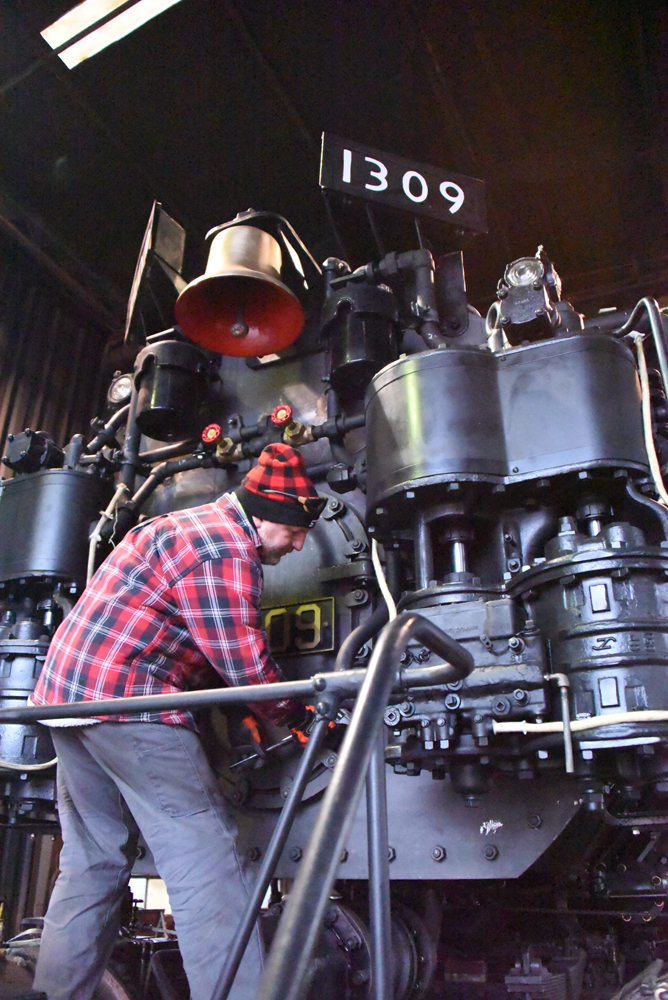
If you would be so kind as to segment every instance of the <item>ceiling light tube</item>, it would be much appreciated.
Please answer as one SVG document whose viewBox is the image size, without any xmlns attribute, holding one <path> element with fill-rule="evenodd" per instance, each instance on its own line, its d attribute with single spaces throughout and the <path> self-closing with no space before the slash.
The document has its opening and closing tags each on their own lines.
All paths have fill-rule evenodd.
<svg viewBox="0 0 668 1000">
<path fill-rule="evenodd" d="M 42 36 L 52 49 L 58 49 L 86 30 L 93 27 L 127 1 L 125 0 L 86 0 L 69 11 L 41 32 Z"/>
<path fill-rule="evenodd" d="M 140 0 L 59 52 L 60 59 L 71 69 L 115 42 L 126 36 L 163 11 L 176 4 L 180 0 Z M 101 9 L 105 5 L 111 10 L 124 4 L 127 0 L 86 0 L 82 7 L 89 3 L 96 4 L 99 15 L 95 23 L 105 16 Z M 76 35 L 83 29 L 79 22 L 76 28 Z M 76 7 L 71 13 L 80 9 Z M 76 37 L 74 33 L 69 37 Z"/>
</svg>

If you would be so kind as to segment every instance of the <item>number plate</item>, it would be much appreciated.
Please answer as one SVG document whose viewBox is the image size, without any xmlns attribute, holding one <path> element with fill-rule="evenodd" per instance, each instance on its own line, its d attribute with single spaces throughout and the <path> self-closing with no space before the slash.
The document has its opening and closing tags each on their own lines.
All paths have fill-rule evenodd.
<svg viewBox="0 0 668 1000">
<path fill-rule="evenodd" d="M 449 172 L 379 151 L 364 145 L 323 133 L 320 174 L 320 187 L 341 191 L 353 196 L 428 216 L 480 233 L 488 232 L 486 215 L 484 182 L 478 179 Z"/>
<path fill-rule="evenodd" d="M 315 652 L 329 651 L 334 649 L 334 598 L 326 598 L 307 602 L 280 607 L 264 608 L 262 612 L 263 616 L 263 626 L 266 634 L 269 651 L 274 655 L 303 655 Z"/>
</svg>

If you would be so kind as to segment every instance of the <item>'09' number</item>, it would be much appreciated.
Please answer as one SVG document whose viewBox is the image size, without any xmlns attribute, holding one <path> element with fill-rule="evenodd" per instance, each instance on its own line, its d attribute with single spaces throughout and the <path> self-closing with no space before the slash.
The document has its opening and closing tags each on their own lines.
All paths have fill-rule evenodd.
<svg viewBox="0 0 668 1000">
<path fill-rule="evenodd" d="M 429 194 L 429 186 L 424 176 L 416 170 L 406 170 L 402 177 L 402 189 L 407 198 L 415 203 L 425 202 Z M 369 181 L 364 185 L 367 190 L 377 193 L 388 189 L 388 168 L 383 162 L 373 157 L 365 156 L 364 161 L 370 165 L 369 170 Z M 445 181 L 440 184 L 438 189 L 442 197 L 449 203 L 449 212 L 455 214 L 463 205 L 465 198 L 465 193 L 459 185 L 451 181 Z M 351 184 L 352 166 L 352 150 L 345 148 L 343 154 L 342 182 Z"/>
</svg>

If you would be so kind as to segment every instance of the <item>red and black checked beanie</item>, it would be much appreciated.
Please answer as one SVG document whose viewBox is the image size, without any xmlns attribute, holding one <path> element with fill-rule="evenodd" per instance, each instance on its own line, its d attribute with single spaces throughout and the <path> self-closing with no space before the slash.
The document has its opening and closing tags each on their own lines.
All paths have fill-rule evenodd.
<svg viewBox="0 0 668 1000">
<path fill-rule="evenodd" d="M 275 443 L 264 448 L 259 457 L 258 464 L 251 469 L 235 492 L 247 515 L 281 524 L 310 528 L 318 517 L 306 511 L 296 497 L 318 497 L 318 493 L 307 475 L 304 460 L 300 453 L 287 444 Z M 281 493 L 291 494 L 295 499 L 281 495 Z M 272 493 L 272 489 L 282 492 Z"/>
</svg>

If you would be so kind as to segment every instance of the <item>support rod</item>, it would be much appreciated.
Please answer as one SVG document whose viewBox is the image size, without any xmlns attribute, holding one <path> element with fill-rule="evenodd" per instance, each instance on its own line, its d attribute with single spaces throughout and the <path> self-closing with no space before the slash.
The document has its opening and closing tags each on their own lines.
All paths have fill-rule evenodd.
<svg viewBox="0 0 668 1000">
<path fill-rule="evenodd" d="M 372 1000 L 387 1000 L 393 993 L 393 968 L 391 938 L 390 881 L 388 847 L 388 830 L 385 763 L 385 734 L 382 725 L 375 739 L 367 776 L 366 790 L 369 873 L 369 904 L 372 941 L 371 955 L 372 973 Z"/>
<path fill-rule="evenodd" d="M 286 843 L 308 781 L 311 776 L 331 718 L 336 715 L 338 703 L 334 703 L 328 712 L 317 719 L 314 726 L 272 836 L 263 862 L 248 901 L 247 907 L 238 928 L 224 967 L 212 993 L 212 1000 L 226 1000 L 259 915 L 262 903 L 278 861 Z"/>
<path fill-rule="evenodd" d="M 433 551 L 430 526 L 423 512 L 418 512 L 415 519 L 414 536 L 414 554 L 416 589 L 420 590 L 428 587 L 433 577 Z"/>
<path fill-rule="evenodd" d="M 297 878 L 276 935 L 260 986 L 257 1000 L 296 1000 L 304 980 L 339 864 L 342 849 L 357 806 L 400 658 L 411 639 L 416 639 L 428 648 L 450 661 L 448 683 L 467 676 L 473 668 L 473 659 L 470 653 L 426 619 L 414 613 L 406 613 L 397 617 L 384 628 L 375 647 L 339 758 L 320 810 Z M 333 676 L 344 679 L 356 671 L 342 671 Z"/>
</svg>

